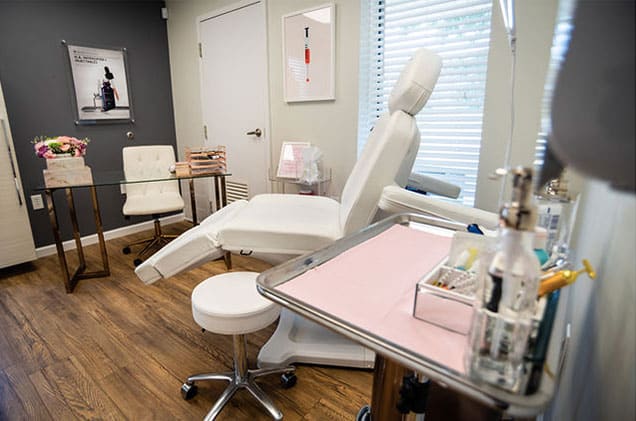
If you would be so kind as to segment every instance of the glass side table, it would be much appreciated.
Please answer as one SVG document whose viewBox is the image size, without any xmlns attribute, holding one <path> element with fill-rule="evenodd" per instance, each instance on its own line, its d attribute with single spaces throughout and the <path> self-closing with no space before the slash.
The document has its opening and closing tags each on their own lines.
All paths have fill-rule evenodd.
<svg viewBox="0 0 636 421">
<path fill-rule="evenodd" d="M 305 181 L 299 176 L 295 178 L 277 177 L 278 170 L 270 168 L 268 176 L 269 180 L 272 184 L 278 184 L 280 187 L 280 192 L 284 194 L 287 193 L 287 185 L 294 185 L 298 187 L 288 193 L 295 193 L 296 191 L 300 194 L 326 196 L 328 193 L 332 176 L 331 168 L 324 169 L 320 177 L 317 181 L 309 183 Z"/>
</svg>

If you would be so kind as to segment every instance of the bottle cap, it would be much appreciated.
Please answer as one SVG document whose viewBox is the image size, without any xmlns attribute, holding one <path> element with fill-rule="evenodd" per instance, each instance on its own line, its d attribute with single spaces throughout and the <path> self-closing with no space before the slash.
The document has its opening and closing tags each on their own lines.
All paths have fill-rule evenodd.
<svg viewBox="0 0 636 421">
<path fill-rule="evenodd" d="M 533 231 L 535 227 L 537 216 L 536 207 L 533 202 L 533 191 L 532 180 L 533 172 L 532 168 L 524 167 L 518 167 L 511 170 L 513 187 L 512 192 L 512 200 L 503 206 L 500 213 L 500 221 L 505 227 L 523 231 Z"/>
</svg>

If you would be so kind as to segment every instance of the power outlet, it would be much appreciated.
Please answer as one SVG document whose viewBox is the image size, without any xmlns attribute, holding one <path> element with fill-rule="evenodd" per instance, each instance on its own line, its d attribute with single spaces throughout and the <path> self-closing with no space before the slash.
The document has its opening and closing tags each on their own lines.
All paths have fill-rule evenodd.
<svg viewBox="0 0 636 421">
<path fill-rule="evenodd" d="M 37 210 L 44 209 L 44 204 L 43 199 L 41 194 L 36 194 L 38 195 L 31 195 L 31 199 L 32 205 L 33 210 Z"/>
</svg>

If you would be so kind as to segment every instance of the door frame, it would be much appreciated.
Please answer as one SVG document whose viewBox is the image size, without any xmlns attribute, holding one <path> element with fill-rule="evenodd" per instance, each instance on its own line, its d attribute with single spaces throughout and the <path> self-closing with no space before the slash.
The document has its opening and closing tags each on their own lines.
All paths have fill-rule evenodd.
<svg viewBox="0 0 636 421">
<path fill-rule="evenodd" d="M 265 144 L 266 150 L 266 165 L 267 171 L 263 176 L 267 178 L 265 185 L 267 194 L 272 192 L 272 184 L 269 180 L 269 172 L 271 171 L 272 155 L 272 150 L 270 136 L 271 131 L 270 88 L 269 44 L 268 5 L 268 0 L 241 0 L 224 7 L 213 10 L 204 14 L 197 16 L 195 23 L 197 34 L 197 43 L 202 44 L 200 24 L 203 22 L 222 15 L 260 3 L 264 9 L 264 25 L 265 35 L 264 39 L 265 47 L 265 84 L 263 96 L 264 102 L 263 131 L 262 140 Z M 200 96 L 199 94 L 202 123 L 205 125 L 203 88 L 203 60 L 199 56 L 199 78 Z M 204 138 L 204 143 L 208 140 Z"/>
</svg>

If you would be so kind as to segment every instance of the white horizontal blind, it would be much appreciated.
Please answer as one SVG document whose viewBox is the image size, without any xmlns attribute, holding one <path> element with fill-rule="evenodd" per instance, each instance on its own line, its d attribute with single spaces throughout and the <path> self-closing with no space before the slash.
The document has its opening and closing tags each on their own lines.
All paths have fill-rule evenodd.
<svg viewBox="0 0 636 421">
<path fill-rule="evenodd" d="M 543 165 L 545 152 L 547 145 L 548 137 L 551 131 L 551 104 L 559 70 L 568 48 L 572 29 L 572 24 L 573 2 L 563 1 L 560 3 L 553 40 L 544 89 L 541 112 L 541 127 L 535 148 L 535 155 L 534 166 L 537 173 Z"/>
<path fill-rule="evenodd" d="M 413 171 L 433 176 L 458 185 L 463 189 L 459 201 L 471 207 L 474 203 L 482 128 L 484 95 L 490 34 L 492 0 L 362 0 L 361 75 L 359 111 L 358 154 L 362 148 L 375 121 L 387 108 L 388 96 L 406 62 L 417 48 L 426 47 L 440 54 L 443 60 L 442 72 L 432 95 L 424 109 L 417 116 L 417 123 L 422 136 L 420 147 Z"/>
</svg>

